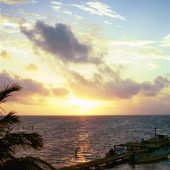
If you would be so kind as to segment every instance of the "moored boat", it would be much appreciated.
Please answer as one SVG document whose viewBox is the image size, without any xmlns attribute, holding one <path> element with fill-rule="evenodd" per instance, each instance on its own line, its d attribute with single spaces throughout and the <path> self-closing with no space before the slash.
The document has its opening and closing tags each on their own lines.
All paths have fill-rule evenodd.
<svg viewBox="0 0 170 170">
<path fill-rule="evenodd" d="M 169 153 L 169 149 L 168 148 L 164 148 L 162 149 L 158 149 L 147 153 L 143 153 L 140 155 L 141 154 L 136 154 L 135 157 L 135 163 L 148 163 L 161 160 L 162 159 L 167 158 L 167 157 Z"/>
<path fill-rule="evenodd" d="M 157 128 L 155 128 L 155 132 L 154 137 L 147 139 L 142 138 L 142 140 L 133 142 L 129 142 L 124 144 L 115 145 L 114 148 L 113 150 L 112 148 L 112 153 L 115 153 L 111 155 L 109 151 L 106 155 L 108 157 L 117 154 L 122 155 L 120 154 L 127 153 L 131 153 L 131 156 L 129 157 L 129 161 L 133 163 L 149 163 L 151 162 L 160 160 L 167 157 L 170 152 L 170 140 L 168 135 L 157 133 Z"/>
</svg>

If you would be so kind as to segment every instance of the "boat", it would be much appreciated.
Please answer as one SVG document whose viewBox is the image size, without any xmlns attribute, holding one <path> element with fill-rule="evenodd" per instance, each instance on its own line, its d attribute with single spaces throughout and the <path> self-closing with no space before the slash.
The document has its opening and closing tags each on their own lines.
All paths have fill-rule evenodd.
<svg viewBox="0 0 170 170">
<path fill-rule="evenodd" d="M 134 164 L 143 163 L 149 163 L 151 162 L 160 160 L 167 157 L 170 152 L 170 140 L 168 136 L 164 134 L 157 133 L 157 129 L 155 127 L 155 133 L 154 137 L 146 139 L 142 138 L 143 139 L 139 141 L 129 142 L 124 144 L 114 145 L 114 147 L 109 150 L 104 157 L 83 163 L 78 164 L 68 167 L 61 168 L 60 170 L 64 170 L 69 169 L 67 170 L 74 169 L 80 170 L 85 169 L 107 169 L 119 164 L 127 163 L 131 163 L 134 167 Z"/>
<path fill-rule="evenodd" d="M 117 154 L 122 154 L 126 152 L 127 151 L 127 147 L 119 146 L 115 146 L 114 149 Z"/>
<path fill-rule="evenodd" d="M 169 153 L 169 149 L 165 148 L 161 149 L 158 149 L 147 153 L 137 154 L 135 156 L 135 163 L 149 163 L 161 160 L 162 159 L 167 158 Z"/>
<path fill-rule="evenodd" d="M 169 136 L 161 133 L 157 133 L 157 128 L 155 128 L 155 130 L 154 137 L 147 139 L 142 138 L 142 140 L 133 142 L 129 142 L 124 144 L 115 145 L 113 150 L 112 153 L 120 154 L 120 155 L 124 153 L 131 153 L 131 155 L 129 159 L 130 162 L 137 163 L 149 163 L 151 162 L 160 160 L 167 157 L 170 152 L 170 143 Z M 113 155 L 111 154 L 107 154 L 107 156 Z"/>
</svg>

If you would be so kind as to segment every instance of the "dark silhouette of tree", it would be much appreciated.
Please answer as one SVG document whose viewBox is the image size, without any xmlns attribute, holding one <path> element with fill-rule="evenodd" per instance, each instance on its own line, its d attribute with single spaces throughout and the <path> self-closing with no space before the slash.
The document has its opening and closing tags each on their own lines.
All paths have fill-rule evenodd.
<svg viewBox="0 0 170 170">
<path fill-rule="evenodd" d="M 30 156 L 17 158 L 15 154 L 16 150 L 23 148 L 24 149 L 29 149 L 31 148 L 37 150 L 42 148 L 43 146 L 43 140 L 41 136 L 41 135 L 35 132 L 17 132 L 13 130 L 16 125 L 16 124 L 20 123 L 19 117 L 15 115 L 15 112 L 10 112 L 4 116 L 3 117 L 1 112 L 5 110 L 0 106 L 1 111 L 0 124 L 0 170 L 55 170 L 55 168 L 47 162 L 39 158 Z M 6 84 L 2 90 L 0 90 L 0 104 L 7 101 L 5 100 L 14 92 L 19 91 L 22 89 L 20 85 L 16 84 L 8 84 L 7 86 Z"/>
</svg>

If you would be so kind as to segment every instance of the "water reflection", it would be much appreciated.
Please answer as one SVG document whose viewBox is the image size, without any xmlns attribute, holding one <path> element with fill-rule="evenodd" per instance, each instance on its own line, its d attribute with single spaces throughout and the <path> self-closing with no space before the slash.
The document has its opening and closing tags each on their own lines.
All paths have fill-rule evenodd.
<svg viewBox="0 0 170 170">
<path fill-rule="evenodd" d="M 79 128 L 79 132 L 78 133 L 76 142 L 75 142 L 77 151 L 77 155 L 74 159 L 75 163 L 83 162 L 87 162 L 87 161 L 91 160 L 91 156 L 93 155 L 94 151 L 91 144 L 90 143 L 90 136 L 89 131 L 88 124 L 85 119 L 81 120 L 80 119 L 81 123 Z"/>
</svg>

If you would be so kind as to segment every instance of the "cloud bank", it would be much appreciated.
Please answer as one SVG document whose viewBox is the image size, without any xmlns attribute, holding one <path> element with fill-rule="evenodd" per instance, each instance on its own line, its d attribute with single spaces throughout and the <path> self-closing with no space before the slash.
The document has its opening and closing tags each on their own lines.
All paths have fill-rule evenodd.
<svg viewBox="0 0 170 170">
<path fill-rule="evenodd" d="M 104 80 L 104 78 L 106 74 L 98 74 L 94 75 L 93 79 L 87 79 L 78 73 L 72 72 L 72 77 L 70 81 L 70 84 L 73 91 L 77 96 L 85 98 L 101 99 L 108 100 L 114 100 L 115 98 L 120 99 L 129 99 L 135 96 L 140 95 L 147 97 L 153 97 L 159 94 L 163 89 L 168 87 L 170 86 L 170 82 L 166 77 L 162 77 L 160 76 L 156 78 L 152 81 L 148 81 L 140 83 L 138 83 L 130 79 L 124 79 L 122 78 L 118 75 L 112 73 L 112 77 L 113 78 Z"/>
<path fill-rule="evenodd" d="M 40 82 L 30 79 L 23 79 L 17 76 L 13 77 L 11 77 L 8 73 L 4 72 L 0 73 L 0 89 L 4 89 L 3 88 L 6 84 L 17 83 L 22 87 L 23 87 L 22 91 L 19 92 L 18 95 L 13 95 L 15 96 L 10 97 L 10 101 L 16 102 L 24 104 L 40 104 L 42 103 L 37 103 L 37 101 L 43 101 L 47 98 L 45 97 L 53 96 L 63 98 L 61 97 L 66 97 L 69 93 L 69 92 L 66 88 L 56 87 L 49 87 L 51 88 L 46 87 Z M 36 101 L 32 98 L 36 96 Z"/>
</svg>

